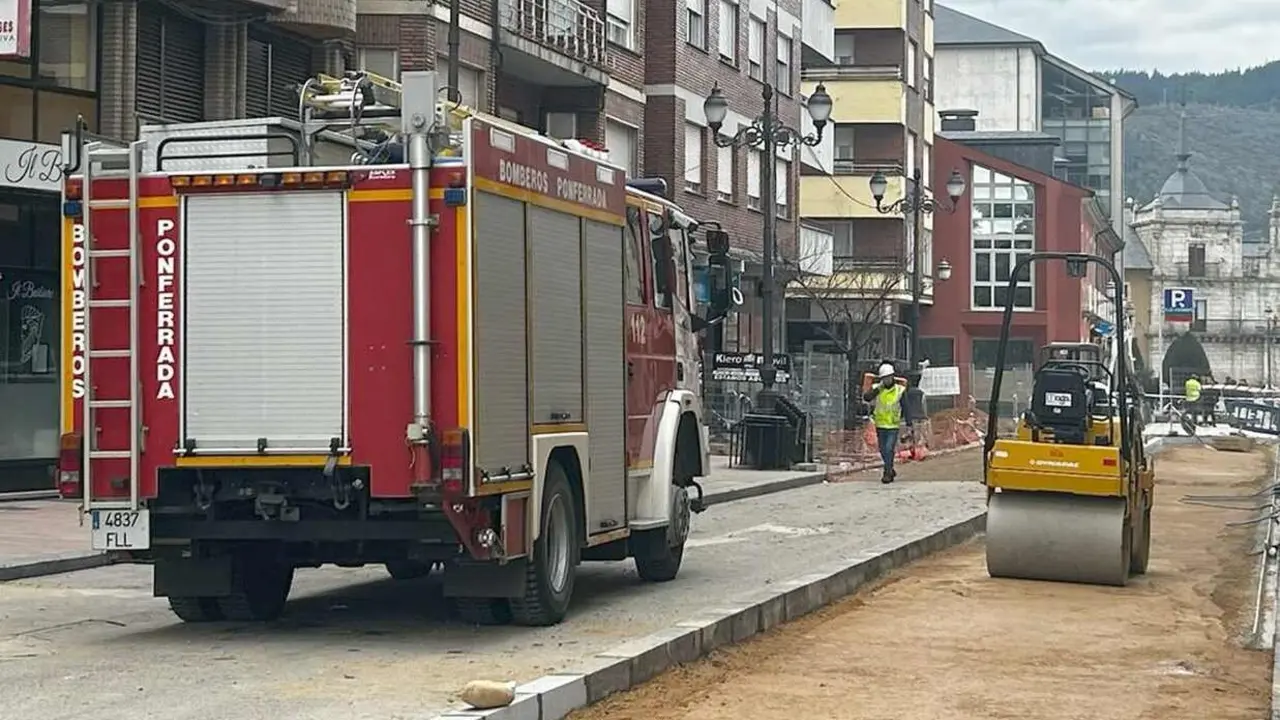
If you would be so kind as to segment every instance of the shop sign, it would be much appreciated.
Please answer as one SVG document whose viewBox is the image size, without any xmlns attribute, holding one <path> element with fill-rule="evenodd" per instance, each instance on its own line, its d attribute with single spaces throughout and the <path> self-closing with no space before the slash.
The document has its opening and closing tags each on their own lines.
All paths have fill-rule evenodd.
<svg viewBox="0 0 1280 720">
<path fill-rule="evenodd" d="M 0 186 L 19 189 L 60 192 L 63 174 L 61 148 L 56 145 L 26 141 L 0 139 Z"/>
<path fill-rule="evenodd" d="M 31 31 L 31 0 L 0 0 L 0 59 L 30 59 Z"/>
</svg>

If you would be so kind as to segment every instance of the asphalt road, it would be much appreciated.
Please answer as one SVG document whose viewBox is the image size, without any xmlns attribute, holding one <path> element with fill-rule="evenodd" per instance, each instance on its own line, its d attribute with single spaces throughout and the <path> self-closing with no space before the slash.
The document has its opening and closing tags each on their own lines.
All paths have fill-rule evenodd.
<svg viewBox="0 0 1280 720">
<path fill-rule="evenodd" d="M 285 618 L 270 625 L 222 624 L 190 626 L 175 621 L 164 600 L 151 597 L 149 567 L 118 566 L 0 584 L 0 699 L 0 717 L 45 720 L 127 716 L 130 720 L 390 720 L 428 717 L 452 704 L 454 693 L 470 679 L 527 680 L 565 668 L 581 658 L 696 615 L 699 609 L 777 582 L 805 575 L 813 567 L 885 542 L 909 538 L 958 521 L 982 508 L 983 488 L 973 481 L 880 484 L 857 482 L 822 485 L 715 507 L 698 517 L 680 578 L 663 586 L 640 583 L 629 562 L 583 565 L 571 618 L 555 628 L 472 627 L 446 621 L 436 580 L 393 582 L 379 568 L 300 570 Z"/>
</svg>

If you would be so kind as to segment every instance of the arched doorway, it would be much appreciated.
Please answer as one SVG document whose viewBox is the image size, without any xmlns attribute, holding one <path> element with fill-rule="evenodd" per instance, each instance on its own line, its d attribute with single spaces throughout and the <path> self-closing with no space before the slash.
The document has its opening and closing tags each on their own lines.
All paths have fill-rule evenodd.
<svg viewBox="0 0 1280 720">
<path fill-rule="evenodd" d="M 1201 343 L 1195 336 L 1188 332 L 1180 335 L 1172 342 L 1166 351 L 1162 365 L 1161 379 L 1168 384 L 1176 393 L 1191 374 L 1197 374 L 1202 380 L 1212 373 L 1209 360 Z"/>
</svg>

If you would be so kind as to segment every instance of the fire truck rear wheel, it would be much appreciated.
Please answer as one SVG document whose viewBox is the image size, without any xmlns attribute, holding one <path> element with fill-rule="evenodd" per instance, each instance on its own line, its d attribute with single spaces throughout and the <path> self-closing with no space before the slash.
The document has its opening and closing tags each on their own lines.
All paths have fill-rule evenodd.
<svg viewBox="0 0 1280 720">
<path fill-rule="evenodd" d="M 548 626 L 560 622 L 567 613 L 575 582 L 580 553 L 580 528 L 576 501 L 565 470 L 559 462 L 553 460 L 548 464 L 542 492 L 541 531 L 526 567 L 525 589 L 523 596 L 510 599 L 512 618 L 516 624 L 528 626 Z"/>
<path fill-rule="evenodd" d="M 227 620 L 242 622 L 275 620 L 283 611 L 293 582 L 294 568 L 270 558 L 261 558 L 246 554 L 237 557 L 233 570 L 233 584 L 231 595 L 218 598 L 219 608 Z"/>
<path fill-rule="evenodd" d="M 212 622 L 224 619 L 220 606 L 216 598 L 208 597 L 178 597 L 170 596 L 168 600 L 171 611 L 181 620 L 188 623 Z"/>
</svg>

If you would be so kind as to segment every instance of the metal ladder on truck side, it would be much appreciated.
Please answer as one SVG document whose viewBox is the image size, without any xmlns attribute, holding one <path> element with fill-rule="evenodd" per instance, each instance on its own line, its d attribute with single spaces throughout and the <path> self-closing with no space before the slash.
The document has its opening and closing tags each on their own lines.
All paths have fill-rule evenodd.
<svg viewBox="0 0 1280 720">
<path fill-rule="evenodd" d="M 84 146 L 82 153 L 82 222 L 85 254 L 83 284 L 86 301 L 83 329 L 85 339 L 83 380 L 85 388 L 82 408 L 85 461 L 82 469 L 83 497 L 82 511 L 86 514 L 93 510 L 137 510 L 139 506 L 139 485 L 142 436 L 141 379 L 139 349 L 140 310 L 139 293 L 142 285 L 139 204 L 139 181 L 144 141 L 136 141 L 126 148 Z M 116 308 L 127 307 L 129 314 L 129 346 L 121 348 L 98 348 L 93 339 L 92 310 L 96 308 Z M 94 460 L 129 459 L 129 500 L 120 498 L 95 499 L 93 495 L 93 474 Z M 95 359 L 120 358 L 129 358 L 129 394 L 123 398 L 100 398 L 96 396 L 92 372 Z M 128 209 L 128 247 L 112 249 L 97 249 L 94 237 L 94 209 Z M 98 260 L 130 263 L 128 298 L 98 299 L 94 297 L 94 269 Z M 129 444 L 127 448 L 99 449 L 96 410 L 109 408 L 128 408 L 130 412 Z M 128 199 L 95 199 L 93 193 L 95 179 L 120 178 L 122 165 L 127 170 Z"/>
</svg>

